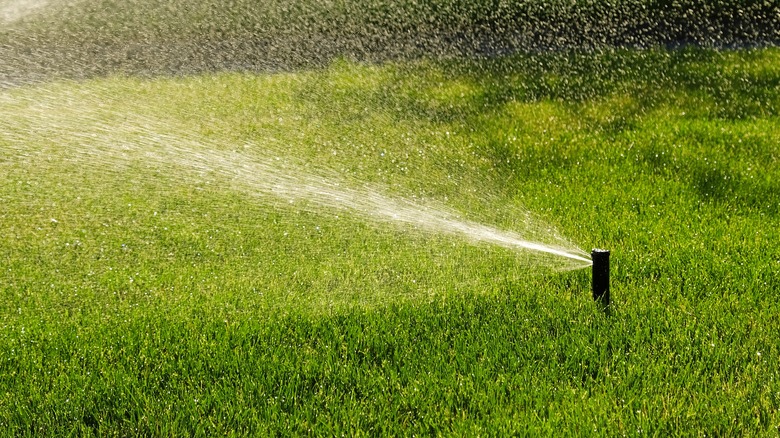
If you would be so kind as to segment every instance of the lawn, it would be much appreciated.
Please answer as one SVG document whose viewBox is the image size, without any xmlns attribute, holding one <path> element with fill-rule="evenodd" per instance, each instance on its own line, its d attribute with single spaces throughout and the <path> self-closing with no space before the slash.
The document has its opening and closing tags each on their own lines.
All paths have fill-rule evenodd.
<svg viewBox="0 0 780 438">
<path fill-rule="evenodd" d="M 376 63 L 336 59 L 323 68 L 271 73 L 227 72 L 145 77 L 117 74 L 8 87 L 0 91 L 0 432 L 8 436 L 285 435 L 774 435 L 780 430 L 780 118 L 780 50 L 766 48 L 729 51 L 694 49 L 571 51 L 474 59 L 424 59 Z M 452 210 L 463 218 L 553 243 L 612 249 L 612 310 L 606 315 L 590 300 L 590 270 L 562 270 L 554 259 L 375 219 L 365 210 L 324 207 L 311 199 L 269 195 L 262 185 L 270 176 L 306 176 L 352 190 Z"/>
</svg>

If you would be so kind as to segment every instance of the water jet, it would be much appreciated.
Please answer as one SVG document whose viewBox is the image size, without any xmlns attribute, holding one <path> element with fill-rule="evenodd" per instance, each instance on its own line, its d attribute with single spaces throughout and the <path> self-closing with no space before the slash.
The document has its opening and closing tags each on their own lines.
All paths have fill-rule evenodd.
<svg viewBox="0 0 780 438">
<path fill-rule="evenodd" d="M 604 307 L 608 307 L 610 303 L 609 269 L 609 260 L 610 250 L 593 249 L 591 253 L 592 261 L 592 285 L 593 299 L 598 302 Z"/>
</svg>

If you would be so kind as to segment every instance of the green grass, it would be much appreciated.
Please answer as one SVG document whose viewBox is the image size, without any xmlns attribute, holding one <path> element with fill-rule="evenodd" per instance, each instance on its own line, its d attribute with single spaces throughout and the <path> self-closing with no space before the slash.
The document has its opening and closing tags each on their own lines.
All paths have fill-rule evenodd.
<svg viewBox="0 0 780 438">
<path fill-rule="evenodd" d="M 780 428 L 780 245 L 780 119 L 780 50 L 666 50 L 528 55 L 469 62 L 424 61 L 371 66 L 339 60 L 323 70 L 263 75 L 230 73 L 150 79 L 117 76 L 6 89 L 0 95 L 0 344 L 0 428 L 7 436 L 244 435 L 665 435 L 774 436 Z M 314 172 L 322 169 L 340 173 L 349 184 L 369 183 L 392 195 L 436 200 L 485 223 L 511 229 L 523 227 L 525 208 L 582 246 L 612 249 L 612 314 L 604 315 L 590 299 L 588 272 L 549 273 L 526 267 L 526 257 L 499 249 L 367 223 L 351 216 L 282 205 L 233 188 L 217 175 L 194 176 L 180 169 L 132 160 L 125 169 L 97 159 L 92 165 L 67 160 L 79 147 L 100 150 L 145 139 L 135 129 L 197 140 L 206 147 L 258 157 L 273 153 Z"/>
</svg>

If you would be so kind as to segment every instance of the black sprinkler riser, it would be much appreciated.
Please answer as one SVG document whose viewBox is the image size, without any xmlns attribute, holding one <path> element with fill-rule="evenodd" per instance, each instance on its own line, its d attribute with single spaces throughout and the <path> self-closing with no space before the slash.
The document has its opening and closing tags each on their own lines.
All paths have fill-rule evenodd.
<svg viewBox="0 0 780 438">
<path fill-rule="evenodd" d="M 592 259 L 592 288 L 594 300 L 600 303 L 605 307 L 610 305 L 610 271 L 609 262 L 610 250 L 593 249 L 591 253 Z"/>
</svg>

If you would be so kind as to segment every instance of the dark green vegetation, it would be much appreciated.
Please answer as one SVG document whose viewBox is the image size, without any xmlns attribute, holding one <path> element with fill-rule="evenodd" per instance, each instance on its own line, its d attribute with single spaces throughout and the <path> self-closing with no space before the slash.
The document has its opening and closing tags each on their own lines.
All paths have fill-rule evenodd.
<svg viewBox="0 0 780 438">
<path fill-rule="evenodd" d="M 320 72 L 257 76 L 233 74 L 148 80 L 114 78 L 7 90 L 2 94 L 0 132 L 0 267 L 0 430 L 9 435 L 147 435 L 298 434 L 615 435 L 776 435 L 780 426 L 780 219 L 780 50 L 727 51 L 694 50 L 528 55 L 465 63 L 427 62 L 365 66 L 341 61 Z M 505 251 L 365 224 L 355 219 L 275 207 L 253 197 L 140 165 L 120 175 L 100 170 L 104 163 L 74 166 L 59 156 L 84 144 L 101 121 L 117 128 L 111 142 L 131 141 L 121 124 L 133 122 L 133 112 L 229 150 L 248 141 L 271 147 L 270 138 L 284 139 L 284 152 L 313 168 L 325 166 L 383 186 L 393 193 L 445 199 L 466 214 L 510 229 L 522 204 L 583 245 L 613 249 L 613 307 L 611 317 L 599 312 L 590 300 L 588 271 L 538 275 Z M 53 136 L 37 129 L 36 118 L 58 127 Z"/>
<path fill-rule="evenodd" d="M 355 0 L 334 1 L 306 0 L 173 0 L 50 0 L 48 8 L 0 26 L 0 83 L 26 81 L 50 77 L 92 77 L 114 72 L 151 75 L 235 70 L 242 71 L 273 71 L 327 66 L 335 57 L 361 61 L 377 61 L 460 56 L 494 56 L 521 51 L 550 51 L 576 49 L 640 48 L 694 44 L 709 47 L 761 46 L 780 43 L 780 3 L 774 1 L 718 0 L 616 0 L 612 1 L 510 0 Z"/>
</svg>

